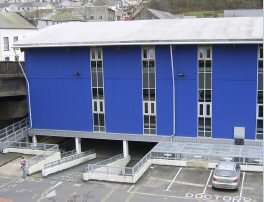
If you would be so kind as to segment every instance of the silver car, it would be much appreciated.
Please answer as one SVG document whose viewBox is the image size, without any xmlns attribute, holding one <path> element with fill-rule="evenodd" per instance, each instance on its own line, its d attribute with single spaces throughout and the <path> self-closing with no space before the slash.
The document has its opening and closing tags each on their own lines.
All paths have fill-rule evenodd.
<svg viewBox="0 0 264 202">
<path fill-rule="evenodd" d="M 229 161 L 220 161 L 217 165 L 213 173 L 212 182 L 212 188 L 231 189 L 238 190 L 238 185 L 239 187 L 241 168 L 240 170 L 240 165 L 237 163 Z"/>
</svg>

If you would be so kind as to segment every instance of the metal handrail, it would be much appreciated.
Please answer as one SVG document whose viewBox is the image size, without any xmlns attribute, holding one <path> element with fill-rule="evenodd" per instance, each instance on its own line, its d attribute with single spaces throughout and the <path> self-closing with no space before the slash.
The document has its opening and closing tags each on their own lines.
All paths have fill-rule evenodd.
<svg viewBox="0 0 264 202">
<path fill-rule="evenodd" d="M 62 158 L 72 155 L 76 154 L 76 149 L 73 150 L 65 152 L 61 152 L 61 156 Z"/>
<path fill-rule="evenodd" d="M 5 137 L 10 135 L 19 130 L 23 128 L 28 128 L 29 125 L 28 118 L 26 118 L 22 120 L 15 123 L 0 130 L 0 141 Z"/>
<path fill-rule="evenodd" d="M 117 155 L 112 157 L 99 162 L 94 165 L 99 165 L 97 166 L 102 165 L 106 165 L 120 159 L 124 157 L 124 155 L 123 154 L 119 154 Z"/>
<path fill-rule="evenodd" d="M 151 152 L 147 153 L 135 166 L 131 167 L 112 166 L 106 165 L 113 162 L 119 159 L 124 157 L 123 154 L 120 154 L 113 157 L 109 159 L 107 159 L 96 164 L 88 164 L 87 169 L 86 167 L 86 172 L 95 172 L 106 173 L 107 175 L 111 174 L 115 174 L 129 176 L 134 176 L 136 172 L 138 172 L 140 168 L 144 166 L 148 161 L 151 157 Z"/>
<path fill-rule="evenodd" d="M 41 161 L 46 159 L 48 157 L 59 151 L 58 145 L 54 145 L 51 147 L 45 149 L 47 150 L 42 150 L 44 151 L 40 154 L 29 159 L 28 162 L 28 168 L 29 168 L 35 165 Z"/>
<path fill-rule="evenodd" d="M 44 169 L 50 168 L 53 167 L 69 162 L 83 157 L 87 155 L 94 154 L 95 152 L 95 150 L 93 149 L 88 151 L 82 152 L 79 154 L 75 154 L 62 158 L 59 160 L 55 161 L 45 164 L 44 165 Z"/>
</svg>

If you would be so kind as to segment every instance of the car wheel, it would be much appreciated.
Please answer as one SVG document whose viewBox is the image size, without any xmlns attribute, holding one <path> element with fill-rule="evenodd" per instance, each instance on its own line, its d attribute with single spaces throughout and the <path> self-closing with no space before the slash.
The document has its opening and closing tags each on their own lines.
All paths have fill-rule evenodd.
<svg viewBox="0 0 264 202">
<path fill-rule="evenodd" d="M 212 184 L 212 189 L 216 189 L 215 188 Z"/>
</svg>

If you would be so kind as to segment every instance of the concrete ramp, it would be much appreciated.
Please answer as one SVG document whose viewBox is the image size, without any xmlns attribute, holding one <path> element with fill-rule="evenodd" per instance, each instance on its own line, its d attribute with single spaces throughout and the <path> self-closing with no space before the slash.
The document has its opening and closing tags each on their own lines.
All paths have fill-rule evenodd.
<svg viewBox="0 0 264 202">
<path fill-rule="evenodd" d="M 80 164 L 96 158 L 96 154 L 94 150 L 90 150 L 90 151 L 79 153 L 81 154 L 74 154 L 49 163 L 45 164 L 43 169 L 42 170 L 42 176 L 45 177 L 49 175 L 66 169 L 76 166 Z"/>
<path fill-rule="evenodd" d="M 118 179 L 120 178 L 124 178 L 128 172 L 132 173 L 131 172 L 130 168 L 126 168 L 126 166 L 129 162 L 131 158 L 130 156 L 125 157 L 121 154 L 113 157 L 100 162 L 96 164 L 88 164 L 87 171 L 87 172 L 83 174 L 83 180 L 86 181 L 91 180 L 106 181 L 119 182 L 123 182 L 122 179 Z"/>
</svg>

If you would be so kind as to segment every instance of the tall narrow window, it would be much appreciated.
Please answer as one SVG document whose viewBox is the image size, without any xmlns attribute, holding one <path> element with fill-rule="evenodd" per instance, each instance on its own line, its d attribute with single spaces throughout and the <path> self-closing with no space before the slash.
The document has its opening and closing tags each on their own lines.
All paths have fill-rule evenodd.
<svg viewBox="0 0 264 202">
<path fill-rule="evenodd" d="M 211 46 L 199 46 L 198 49 L 198 54 L 199 72 L 198 70 L 199 78 L 199 87 L 198 91 L 199 95 L 198 106 L 198 125 L 199 123 L 198 132 L 198 136 L 203 137 L 212 137 L 212 50 Z"/>
<path fill-rule="evenodd" d="M 263 46 L 261 45 L 258 50 L 258 78 L 257 103 L 257 126 L 256 135 L 256 139 L 263 139 Z"/>
<path fill-rule="evenodd" d="M 142 71 L 143 77 L 142 75 L 143 81 L 143 106 L 144 126 L 144 134 L 156 134 L 156 74 L 155 53 L 155 48 L 156 47 L 153 46 L 149 47 L 142 47 Z"/>
<path fill-rule="evenodd" d="M 104 84 L 103 63 L 103 55 L 102 48 L 96 48 L 98 47 L 94 48 L 91 48 L 90 52 L 91 64 L 91 70 L 92 86 L 93 106 L 94 126 L 94 131 L 98 131 L 103 132 L 105 131 L 105 117 L 104 90 Z"/>
<path fill-rule="evenodd" d="M 4 37 L 4 51 L 9 51 L 9 38 L 8 37 Z"/>
</svg>

